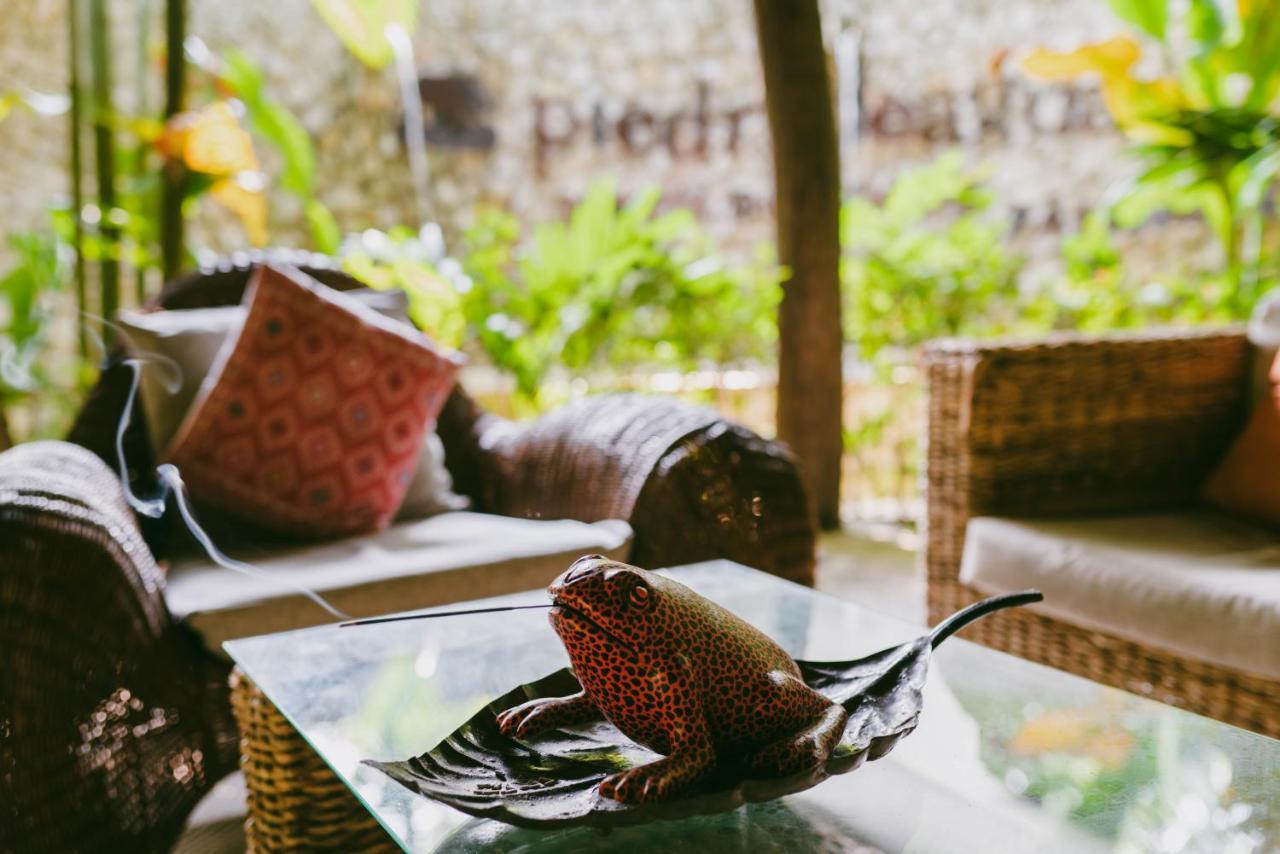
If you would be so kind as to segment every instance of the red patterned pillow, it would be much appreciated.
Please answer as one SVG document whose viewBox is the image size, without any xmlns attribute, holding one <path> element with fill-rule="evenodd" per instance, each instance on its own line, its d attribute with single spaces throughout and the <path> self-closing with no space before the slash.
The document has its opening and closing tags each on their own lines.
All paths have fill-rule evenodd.
<svg viewBox="0 0 1280 854">
<path fill-rule="evenodd" d="M 283 533 L 307 536 L 340 536 L 382 528 L 394 517 L 413 473 L 424 438 L 453 386 L 459 360 L 436 352 L 425 337 L 318 283 L 296 270 L 265 266 L 257 268 L 246 291 L 247 317 L 238 337 L 228 340 L 163 458 L 177 466 L 195 499 Z"/>
</svg>

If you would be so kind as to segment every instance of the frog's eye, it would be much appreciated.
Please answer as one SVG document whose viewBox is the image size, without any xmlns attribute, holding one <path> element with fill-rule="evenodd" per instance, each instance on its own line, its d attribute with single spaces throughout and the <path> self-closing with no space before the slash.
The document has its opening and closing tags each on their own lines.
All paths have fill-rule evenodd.
<svg viewBox="0 0 1280 854">
<path fill-rule="evenodd" d="M 638 609 L 642 609 L 648 607 L 651 597 L 650 589 L 643 583 L 639 583 L 630 589 L 628 598 L 631 606 Z"/>
</svg>

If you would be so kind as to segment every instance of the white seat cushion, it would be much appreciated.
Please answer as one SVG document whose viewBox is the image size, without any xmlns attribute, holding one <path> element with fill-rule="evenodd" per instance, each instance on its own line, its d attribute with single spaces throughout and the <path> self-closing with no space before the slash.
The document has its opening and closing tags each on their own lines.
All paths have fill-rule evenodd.
<svg viewBox="0 0 1280 854">
<path fill-rule="evenodd" d="M 1273 531 L 1211 511 L 1186 512 L 1102 518 L 1028 521 L 986 517 L 973 519 L 968 523 L 960 580 L 989 594 L 1039 587 L 1046 599 L 1034 608 L 1059 619 L 1204 661 L 1280 680 L 1280 537 Z"/>
<path fill-rule="evenodd" d="M 621 519 L 595 522 L 529 520 L 469 512 L 448 512 L 425 519 L 399 523 L 379 533 L 259 555 L 238 552 L 233 555 L 282 580 L 278 583 L 220 567 L 203 557 L 176 563 L 168 572 L 166 599 L 171 611 L 200 634 L 208 648 L 220 652 L 222 642 L 239 637 L 289 630 L 332 621 L 332 617 L 297 590 L 299 585 L 316 591 L 338 608 L 354 616 L 370 616 L 544 587 L 582 554 L 596 553 L 625 561 L 633 532 Z"/>
</svg>

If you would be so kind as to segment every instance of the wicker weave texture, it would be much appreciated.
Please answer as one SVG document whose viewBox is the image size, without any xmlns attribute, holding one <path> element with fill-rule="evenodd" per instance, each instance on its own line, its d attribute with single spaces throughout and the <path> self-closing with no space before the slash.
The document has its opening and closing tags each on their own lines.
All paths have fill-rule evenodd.
<svg viewBox="0 0 1280 854">
<path fill-rule="evenodd" d="M 226 666 L 205 653 L 169 617 L 160 596 L 161 576 L 139 535 L 114 475 L 86 450 L 64 443 L 31 443 L 0 454 L 0 710 L 0 847 L 7 851 L 168 850 L 190 810 L 211 786 L 237 765 L 237 739 L 223 710 L 227 702 Z"/>
<path fill-rule="evenodd" d="M 1204 478 L 1238 430 L 1243 414 L 1248 348 L 1241 331 L 1162 333 L 1107 339 L 1063 338 L 1031 344 L 940 342 L 926 349 L 925 364 L 929 384 L 925 564 L 928 577 L 929 616 L 933 622 L 983 596 L 958 581 L 966 526 L 971 517 L 981 515 L 1025 516 L 1091 513 L 1121 513 L 1191 505 Z M 1280 738 L 1280 683 L 1218 667 L 1016 608 L 996 615 L 964 630 L 970 640 L 1233 724 Z"/>
<path fill-rule="evenodd" d="M 241 766 L 249 793 L 249 816 L 246 822 L 246 838 L 249 852 L 392 852 L 400 849 L 352 793 L 289 722 L 246 675 L 237 669 L 231 675 L 231 703 L 241 735 Z"/>
</svg>

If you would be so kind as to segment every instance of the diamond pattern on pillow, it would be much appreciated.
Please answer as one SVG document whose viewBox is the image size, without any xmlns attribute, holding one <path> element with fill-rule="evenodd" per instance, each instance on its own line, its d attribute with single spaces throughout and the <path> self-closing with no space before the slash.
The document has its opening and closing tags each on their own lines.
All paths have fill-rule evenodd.
<svg viewBox="0 0 1280 854">
<path fill-rule="evenodd" d="M 425 438 L 455 382 L 458 360 L 435 351 L 426 338 L 315 282 L 296 270 L 263 266 L 256 271 L 246 293 L 247 315 L 241 334 L 226 343 L 200 393 L 166 453 L 166 460 L 177 466 L 195 499 L 282 533 L 312 537 L 342 536 L 379 529 L 391 522 L 404 497 Z"/>
</svg>

